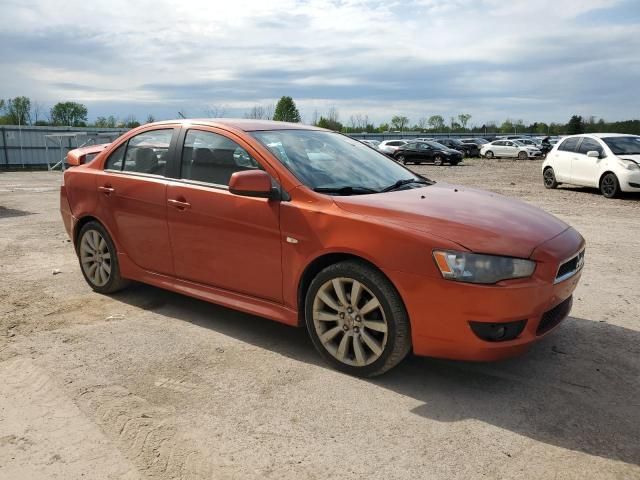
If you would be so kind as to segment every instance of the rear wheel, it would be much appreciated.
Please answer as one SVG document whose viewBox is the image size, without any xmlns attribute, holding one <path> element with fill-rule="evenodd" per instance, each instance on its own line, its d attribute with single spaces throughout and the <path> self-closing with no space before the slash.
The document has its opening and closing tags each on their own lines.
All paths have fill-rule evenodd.
<svg viewBox="0 0 640 480">
<path fill-rule="evenodd" d="M 486 152 L 485 155 L 486 158 L 490 159 L 494 158 L 494 153 L 490 150 Z"/>
<path fill-rule="evenodd" d="M 617 177 L 612 173 L 606 173 L 602 178 L 600 182 L 600 190 L 603 196 L 607 198 L 614 198 L 619 195 L 620 191 L 619 183 Z"/>
<path fill-rule="evenodd" d="M 398 155 L 396 159 L 399 162 L 403 163 L 405 166 L 408 163 L 406 157 L 403 155 Z"/>
<path fill-rule="evenodd" d="M 381 272 L 365 263 L 357 261 L 344 261 L 330 266 L 321 271 L 312 282 L 306 295 L 305 306 L 306 325 L 315 347 L 328 362 L 338 369 L 350 374 L 368 377 L 380 375 L 398 364 L 407 354 L 411 347 L 410 327 L 407 312 L 398 293 L 390 282 Z"/>
<path fill-rule="evenodd" d="M 521 160 L 527 160 L 528 158 L 528 154 L 526 152 L 522 151 L 518 153 L 518 159 Z"/>
<path fill-rule="evenodd" d="M 556 181 L 555 174 L 553 168 L 549 167 L 544 170 L 543 175 L 544 184 L 547 189 L 555 189 L 560 184 Z"/>
<path fill-rule="evenodd" d="M 106 230 L 99 222 L 91 221 L 84 225 L 79 232 L 77 251 L 83 276 L 91 288 L 95 291 L 106 294 L 115 292 L 127 286 L 129 281 L 120 276 L 117 254 L 114 244 Z"/>
</svg>

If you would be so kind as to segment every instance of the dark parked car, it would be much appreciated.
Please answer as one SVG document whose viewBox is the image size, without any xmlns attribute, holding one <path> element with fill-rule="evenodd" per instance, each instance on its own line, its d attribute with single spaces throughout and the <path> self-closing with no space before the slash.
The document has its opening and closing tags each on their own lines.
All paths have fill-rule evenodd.
<svg viewBox="0 0 640 480">
<path fill-rule="evenodd" d="M 479 138 L 465 138 L 461 139 L 462 142 L 466 144 L 473 144 L 477 145 L 479 150 L 484 144 L 486 144 L 490 142 L 490 141 L 484 138 L 483 138 L 477 137 Z"/>
<path fill-rule="evenodd" d="M 461 152 L 465 156 L 479 156 L 480 149 L 476 144 L 463 143 L 460 139 L 454 138 L 438 138 L 437 142 L 447 147 Z"/>
<path fill-rule="evenodd" d="M 401 146 L 395 151 L 393 155 L 396 160 L 404 164 L 413 163 L 418 164 L 431 162 L 435 165 L 441 165 L 444 163 L 448 163 L 452 165 L 456 165 L 462 161 L 463 155 L 460 151 L 446 147 L 436 142 L 410 142 Z"/>
</svg>

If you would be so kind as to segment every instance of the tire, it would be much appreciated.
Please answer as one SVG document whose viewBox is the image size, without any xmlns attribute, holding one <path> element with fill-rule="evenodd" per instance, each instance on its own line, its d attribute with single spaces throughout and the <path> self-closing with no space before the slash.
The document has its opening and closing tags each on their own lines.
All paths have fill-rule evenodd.
<svg viewBox="0 0 640 480">
<path fill-rule="evenodd" d="M 361 261 L 345 261 L 325 267 L 311 283 L 305 298 L 305 322 L 314 346 L 325 360 L 335 368 L 349 374 L 364 377 L 373 377 L 384 373 L 402 361 L 411 349 L 411 338 L 409 318 L 400 296 L 392 284 L 380 271 Z M 351 303 L 356 283 L 357 287 L 355 304 Z"/>
<path fill-rule="evenodd" d="M 600 183 L 600 190 L 603 196 L 607 198 L 614 198 L 620 195 L 620 189 L 619 182 L 617 178 L 614 173 L 607 173 L 601 178 Z"/>
<path fill-rule="evenodd" d="M 557 188 L 559 184 L 556 180 L 555 175 L 553 168 L 549 167 L 544 170 L 543 175 L 543 180 L 545 188 L 549 189 L 553 189 Z"/>
<path fill-rule="evenodd" d="M 83 226 L 78 234 L 77 253 L 82 273 L 86 281 L 93 290 L 99 293 L 106 294 L 113 293 L 126 287 L 131 282 L 121 277 L 119 267 L 116 248 L 106 229 L 99 223 L 95 221 L 90 221 Z"/>
<path fill-rule="evenodd" d="M 397 161 L 403 163 L 405 166 L 408 163 L 405 156 L 403 155 L 398 155 L 396 159 Z"/>
<path fill-rule="evenodd" d="M 442 165 L 443 161 L 442 156 L 438 155 L 435 155 L 434 158 L 434 165 L 438 166 Z"/>
<path fill-rule="evenodd" d="M 485 153 L 485 157 L 489 159 L 493 159 L 494 157 L 494 153 L 490 150 Z"/>
<path fill-rule="evenodd" d="M 526 152 L 522 151 L 518 153 L 518 159 L 521 160 L 526 160 L 530 157 L 529 156 Z"/>
</svg>

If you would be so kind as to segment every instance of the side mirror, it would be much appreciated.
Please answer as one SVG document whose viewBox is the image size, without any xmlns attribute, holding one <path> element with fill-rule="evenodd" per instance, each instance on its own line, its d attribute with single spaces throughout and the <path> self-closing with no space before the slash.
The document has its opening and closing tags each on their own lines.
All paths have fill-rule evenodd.
<svg viewBox="0 0 640 480">
<path fill-rule="evenodd" d="M 600 158 L 600 153 L 597 151 L 588 151 L 586 155 L 591 158 Z"/>
<path fill-rule="evenodd" d="M 229 183 L 229 191 L 233 194 L 243 196 L 265 198 L 274 198 L 273 190 L 271 182 L 271 177 L 264 170 L 247 170 L 234 172 L 231 176 Z"/>
</svg>

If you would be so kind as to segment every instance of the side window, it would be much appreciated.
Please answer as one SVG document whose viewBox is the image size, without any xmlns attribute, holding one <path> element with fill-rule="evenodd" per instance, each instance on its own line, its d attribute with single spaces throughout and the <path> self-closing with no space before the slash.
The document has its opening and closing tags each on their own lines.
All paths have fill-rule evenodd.
<svg viewBox="0 0 640 480">
<path fill-rule="evenodd" d="M 260 165 L 250 156 L 246 150 L 233 141 L 226 137 L 215 133 L 197 130 L 189 130 L 186 135 L 182 152 L 181 173 L 181 178 L 220 185 L 228 185 L 231 175 L 237 171 L 261 169 Z"/>
<path fill-rule="evenodd" d="M 121 145 L 113 152 L 111 154 L 108 158 L 105 165 L 105 169 L 118 170 L 118 171 L 122 170 L 123 163 L 124 153 L 126 146 L 126 142 Z"/>
<path fill-rule="evenodd" d="M 493 142 L 493 145 L 498 146 L 504 146 L 505 144 L 505 142 L 503 141 L 497 141 Z"/>
<path fill-rule="evenodd" d="M 603 153 L 603 149 L 601 145 L 595 140 L 590 138 L 584 138 L 579 148 L 578 153 L 586 155 L 590 151 L 597 151 L 602 157 Z"/>
<path fill-rule="evenodd" d="M 513 147 L 516 145 L 512 142 L 508 141 L 506 142 L 504 142 L 505 147 L 506 146 Z"/>
<path fill-rule="evenodd" d="M 580 137 L 574 137 L 566 139 L 562 142 L 558 148 L 559 151 L 563 151 L 574 152 L 577 146 Z"/>
<path fill-rule="evenodd" d="M 404 145 L 404 148 L 409 149 L 416 149 L 417 147 L 417 143 L 409 143 Z"/>
<path fill-rule="evenodd" d="M 150 131 L 139 134 L 130 139 L 127 146 L 124 164 L 124 171 L 144 173 L 158 175 L 164 175 L 166 170 L 167 156 L 174 129 L 164 129 Z"/>
</svg>

